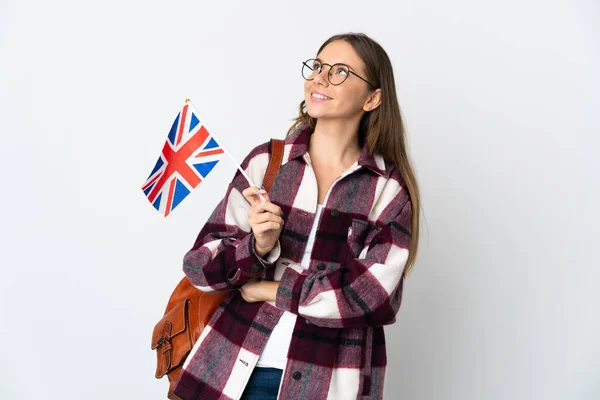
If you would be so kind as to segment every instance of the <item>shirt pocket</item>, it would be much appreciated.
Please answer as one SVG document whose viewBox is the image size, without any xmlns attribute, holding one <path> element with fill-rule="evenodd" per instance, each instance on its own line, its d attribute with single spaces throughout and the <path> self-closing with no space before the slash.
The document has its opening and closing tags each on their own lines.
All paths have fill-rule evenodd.
<svg viewBox="0 0 600 400">
<path fill-rule="evenodd" d="M 355 258 L 363 258 L 366 254 L 368 248 L 376 234 L 381 228 L 369 221 L 359 218 L 353 218 L 351 224 L 348 229 L 348 238 L 347 242 L 348 252 L 348 259 Z"/>
</svg>

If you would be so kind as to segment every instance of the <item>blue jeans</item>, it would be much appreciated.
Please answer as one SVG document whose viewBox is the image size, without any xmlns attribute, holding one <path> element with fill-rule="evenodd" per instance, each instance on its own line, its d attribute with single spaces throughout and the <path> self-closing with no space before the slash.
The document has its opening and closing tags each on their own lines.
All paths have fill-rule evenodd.
<svg viewBox="0 0 600 400">
<path fill-rule="evenodd" d="M 248 383 L 242 395 L 241 400 L 276 400 L 283 371 L 281 369 L 256 367 L 253 371 Z"/>
</svg>

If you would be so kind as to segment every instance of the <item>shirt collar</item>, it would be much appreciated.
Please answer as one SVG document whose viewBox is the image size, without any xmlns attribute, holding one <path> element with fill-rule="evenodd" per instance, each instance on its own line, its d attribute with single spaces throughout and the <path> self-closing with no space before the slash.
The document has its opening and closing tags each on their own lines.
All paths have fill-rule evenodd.
<svg viewBox="0 0 600 400">
<path fill-rule="evenodd" d="M 285 139 L 285 143 L 286 147 L 290 146 L 288 161 L 304 156 L 308 152 L 308 148 L 313 129 L 309 127 L 301 127 Z M 366 143 L 363 147 L 359 156 L 358 164 L 363 167 L 369 169 L 377 174 L 381 176 L 388 177 L 391 172 L 393 165 L 390 163 L 385 161 L 381 155 L 376 153 L 371 154 Z"/>
</svg>

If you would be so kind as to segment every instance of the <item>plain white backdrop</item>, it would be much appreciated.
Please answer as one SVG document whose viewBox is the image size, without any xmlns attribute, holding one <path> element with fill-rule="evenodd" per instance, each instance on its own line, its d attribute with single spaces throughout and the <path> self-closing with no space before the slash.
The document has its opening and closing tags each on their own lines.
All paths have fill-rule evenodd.
<svg viewBox="0 0 600 400">
<path fill-rule="evenodd" d="M 273 137 L 283 138 L 302 98 L 301 61 L 311 57 L 328 36 L 347 31 L 364 31 L 382 44 L 392 60 L 412 154 L 422 191 L 423 232 L 418 265 L 408 281 L 397 323 L 386 328 L 389 357 L 385 398 L 405 400 L 591 400 L 600 398 L 599 192 L 599 133 L 600 7 L 597 1 L 377 1 L 267 2 L 0 0 L 0 171 L 2 182 L 0 234 L 0 399 L 164 399 L 168 382 L 154 379 L 155 355 L 150 349 L 151 329 L 160 318 L 172 289 L 182 276 L 181 259 L 236 171 L 227 159 L 166 219 L 150 206 L 140 188 L 155 163 L 172 122 L 185 98 L 190 97 L 207 122 L 240 161 L 252 147 Z"/>
</svg>

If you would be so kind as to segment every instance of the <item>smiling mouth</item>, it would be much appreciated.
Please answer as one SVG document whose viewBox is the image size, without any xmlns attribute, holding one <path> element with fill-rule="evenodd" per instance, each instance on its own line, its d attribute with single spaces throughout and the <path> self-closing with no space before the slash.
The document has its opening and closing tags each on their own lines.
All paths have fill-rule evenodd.
<svg viewBox="0 0 600 400">
<path fill-rule="evenodd" d="M 332 98 L 326 96 L 318 93 L 313 93 L 312 92 L 311 97 L 319 99 L 327 100 L 331 100 Z"/>
</svg>

